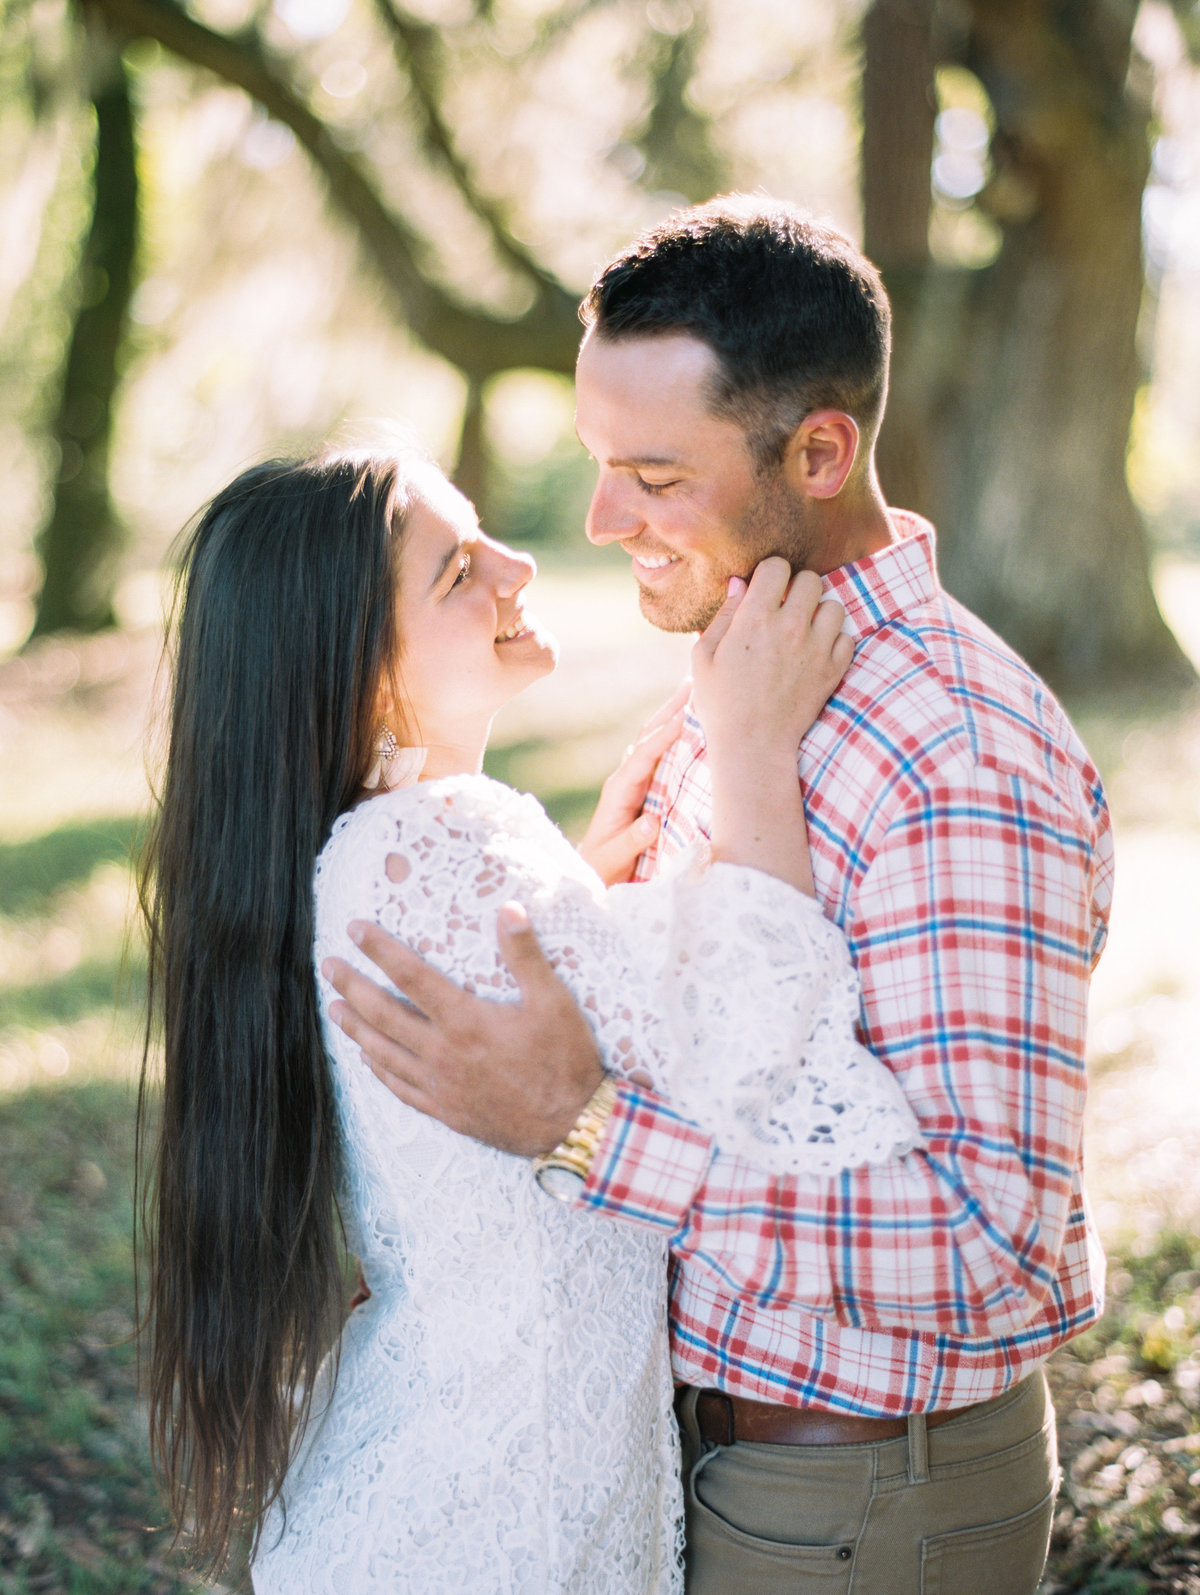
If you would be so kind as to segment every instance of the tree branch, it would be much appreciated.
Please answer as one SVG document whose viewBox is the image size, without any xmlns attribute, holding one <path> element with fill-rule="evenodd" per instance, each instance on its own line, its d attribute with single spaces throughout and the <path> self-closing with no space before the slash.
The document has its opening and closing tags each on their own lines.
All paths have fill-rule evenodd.
<svg viewBox="0 0 1200 1595">
<path fill-rule="evenodd" d="M 562 372 L 571 371 L 578 339 L 575 297 L 548 275 L 540 279 L 535 302 L 523 315 L 510 321 L 463 302 L 434 281 L 427 263 L 428 248 L 412 227 L 387 207 L 363 163 L 339 143 L 331 129 L 308 107 L 280 64 L 272 60 L 253 29 L 232 37 L 210 29 L 163 0 L 86 0 L 87 4 L 125 35 L 154 39 L 177 56 L 244 90 L 271 116 L 290 129 L 322 173 L 334 208 L 350 223 L 411 331 L 422 343 L 463 370 L 480 378 L 522 365 Z"/>
<path fill-rule="evenodd" d="M 469 209 L 485 224 L 497 253 L 543 291 L 555 292 L 561 286 L 513 236 L 499 205 L 480 193 L 466 165 L 458 153 L 438 99 L 436 85 L 440 75 L 436 67 L 442 30 L 404 15 L 390 0 L 376 0 L 376 8 L 391 37 L 398 63 L 408 74 L 423 123 L 422 134 L 426 148 L 440 160 Z"/>
</svg>

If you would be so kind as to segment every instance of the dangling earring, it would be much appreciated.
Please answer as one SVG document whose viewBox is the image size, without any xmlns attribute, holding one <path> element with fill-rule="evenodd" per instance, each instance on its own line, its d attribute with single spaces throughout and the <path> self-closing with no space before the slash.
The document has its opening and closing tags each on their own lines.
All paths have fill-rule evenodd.
<svg viewBox="0 0 1200 1595">
<path fill-rule="evenodd" d="M 379 727 L 374 746 L 376 759 L 364 782 L 365 790 L 383 789 L 388 790 L 416 783 L 425 763 L 428 751 L 425 747 L 401 747 L 385 722 Z"/>
<path fill-rule="evenodd" d="M 400 748 L 393 733 L 386 723 L 382 723 L 378 730 L 374 749 L 381 766 L 386 766 L 399 753 Z"/>
</svg>

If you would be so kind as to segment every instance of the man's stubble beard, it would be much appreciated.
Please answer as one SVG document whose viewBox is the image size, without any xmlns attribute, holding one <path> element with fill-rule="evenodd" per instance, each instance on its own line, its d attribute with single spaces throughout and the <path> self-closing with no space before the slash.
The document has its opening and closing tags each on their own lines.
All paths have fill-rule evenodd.
<svg viewBox="0 0 1200 1595">
<path fill-rule="evenodd" d="M 639 602 L 644 617 L 658 629 L 671 633 L 703 632 L 725 602 L 729 577 L 736 574 L 748 579 L 756 565 L 767 556 L 780 555 L 788 561 L 794 574 L 811 566 L 814 555 L 814 541 L 804 500 L 787 486 L 782 469 L 777 467 L 757 478 L 759 485 L 733 534 L 733 541 L 746 553 L 741 568 L 715 573 L 702 591 L 688 591 L 672 597 L 639 585 Z"/>
</svg>

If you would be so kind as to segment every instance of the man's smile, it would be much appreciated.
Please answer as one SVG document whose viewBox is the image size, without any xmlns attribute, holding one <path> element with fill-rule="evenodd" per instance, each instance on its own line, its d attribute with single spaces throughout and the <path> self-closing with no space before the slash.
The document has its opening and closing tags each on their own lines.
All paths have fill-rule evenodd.
<svg viewBox="0 0 1200 1595">
<path fill-rule="evenodd" d="M 632 550 L 626 550 L 630 555 L 635 579 L 641 582 L 651 582 L 660 577 L 662 572 L 681 561 L 681 556 L 670 553 L 655 553 Z"/>
</svg>

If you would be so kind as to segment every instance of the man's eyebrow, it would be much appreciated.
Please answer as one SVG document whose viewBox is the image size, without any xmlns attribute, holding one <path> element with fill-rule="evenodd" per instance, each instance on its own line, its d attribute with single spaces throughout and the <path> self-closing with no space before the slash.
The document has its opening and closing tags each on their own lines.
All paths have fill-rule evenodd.
<svg viewBox="0 0 1200 1595">
<path fill-rule="evenodd" d="M 646 454 L 608 459 L 605 463 L 612 469 L 674 468 L 682 466 L 686 463 L 681 456 L 663 456 Z M 575 433 L 577 440 L 594 461 L 595 458 L 580 435 L 576 426 Z"/>
<path fill-rule="evenodd" d="M 680 456 L 660 456 L 647 454 L 606 459 L 605 464 L 612 469 L 646 469 L 679 468 L 685 463 Z"/>
</svg>

